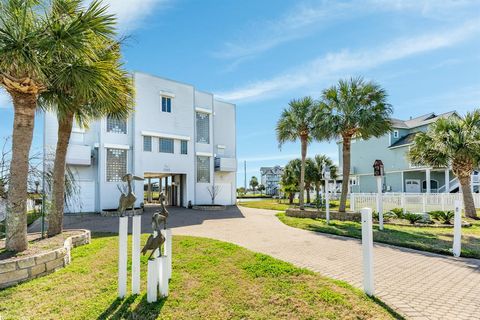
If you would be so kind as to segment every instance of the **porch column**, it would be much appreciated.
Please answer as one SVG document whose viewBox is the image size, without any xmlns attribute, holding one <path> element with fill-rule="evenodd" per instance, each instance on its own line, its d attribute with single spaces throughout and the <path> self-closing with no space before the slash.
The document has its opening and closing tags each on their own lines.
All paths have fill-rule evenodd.
<svg viewBox="0 0 480 320">
<path fill-rule="evenodd" d="M 169 205 L 170 205 L 169 189 L 168 188 L 168 177 L 169 176 L 165 177 L 165 190 L 166 204 Z"/>
<path fill-rule="evenodd" d="M 162 191 L 162 186 L 163 188 L 162 182 L 162 178 L 158 178 L 158 182 L 159 186 L 158 191 L 159 196 Z"/>
<path fill-rule="evenodd" d="M 449 173 L 450 169 L 447 166 L 447 169 L 445 169 L 445 193 L 449 193 L 450 191 L 450 180 Z"/>
<path fill-rule="evenodd" d="M 431 173 L 429 168 L 427 169 L 426 170 L 426 193 L 429 194 L 431 193 L 431 177 L 430 173 Z"/>
<path fill-rule="evenodd" d="M 151 182 L 151 178 L 148 178 L 147 193 L 147 202 L 150 203 L 152 202 L 152 193 Z"/>
</svg>

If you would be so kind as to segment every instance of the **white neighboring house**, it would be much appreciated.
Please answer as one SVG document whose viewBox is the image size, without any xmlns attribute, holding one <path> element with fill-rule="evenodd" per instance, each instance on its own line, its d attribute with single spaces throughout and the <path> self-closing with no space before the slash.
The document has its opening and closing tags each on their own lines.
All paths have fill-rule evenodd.
<svg viewBox="0 0 480 320">
<path fill-rule="evenodd" d="M 236 105 L 216 100 L 213 94 L 199 91 L 190 85 L 135 71 L 133 76 L 136 95 L 135 100 L 135 110 L 127 120 L 103 119 L 91 123 L 88 129 L 73 128 L 67 156 L 67 164 L 77 175 L 77 179 L 80 190 L 78 200 L 68 211 L 73 212 L 98 212 L 102 210 L 117 208 L 120 193 L 117 186 L 122 184 L 121 177 L 128 172 L 144 178 L 148 181 L 155 180 L 166 190 L 168 204 L 186 207 L 190 200 L 192 204 L 211 204 L 211 198 L 208 187 L 219 186 L 219 191 L 214 203 L 226 205 L 234 205 L 236 201 Z M 57 120 L 54 114 L 45 115 L 45 142 L 48 150 L 54 151 L 57 139 Z M 137 207 L 143 201 L 144 181 L 134 181 L 134 191 L 137 196 Z"/>
<path fill-rule="evenodd" d="M 280 166 L 276 166 L 272 167 L 260 167 L 261 177 L 261 182 L 265 187 L 265 193 L 269 195 L 275 195 L 279 194 L 280 190 L 280 181 L 283 174 L 284 168 Z"/>
</svg>

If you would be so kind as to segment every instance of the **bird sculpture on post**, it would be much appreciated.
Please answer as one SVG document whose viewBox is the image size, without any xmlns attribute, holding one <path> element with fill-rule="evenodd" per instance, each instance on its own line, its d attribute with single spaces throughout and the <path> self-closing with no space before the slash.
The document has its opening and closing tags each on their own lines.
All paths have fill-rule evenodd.
<svg viewBox="0 0 480 320">
<path fill-rule="evenodd" d="M 135 207 L 134 209 L 136 199 L 137 199 L 133 191 L 132 186 L 132 181 L 135 180 L 143 181 L 144 179 L 140 177 L 133 175 L 129 173 L 122 177 L 122 181 L 127 183 L 127 188 L 126 192 L 117 186 L 121 193 L 122 193 L 119 200 L 118 212 L 122 218 L 125 214 L 126 210 L 131 208 L 133 212 L 133 215 L 135 215 Z"/>
<path fill-rule="evenodd" d="M 161 251 L 161 247 L 162 245 L 165 241 L 165 237 L 159 232 L 158 233 L 154 232 L 154 234 L 151 234 L 147 240 L 142 250 L 142 255 L 146 254 L 148 250 L 151 250 L 150 257 L 149 255 L 148 259 L 151 259 L 152 256 L 157 249 L 159 250 L 160 257 L 162 255 Z"/>
<path fill-rule="evenodd" d="M 163 229 L 166 229 L 167 223 L 167 219 L 169 215 L 169 213 L 167 209 L 166 210 L 165 202 L 166 198 L 163 192 L 159 194 L 160 206 L 160 210 L 154 213 L 152 217 L 152 229 L 157 231 L 160 232 L 160 224 L 163 223 Z"/>
</svg>

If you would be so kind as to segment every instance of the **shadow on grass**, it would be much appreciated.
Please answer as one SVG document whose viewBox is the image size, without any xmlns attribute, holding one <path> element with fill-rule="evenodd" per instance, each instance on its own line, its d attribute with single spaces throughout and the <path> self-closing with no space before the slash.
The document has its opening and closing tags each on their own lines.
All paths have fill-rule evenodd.
<svg viewBox="0 0 480 320">
<path fill-rule="evenodd" d="M 147 303 L 147 294 L 144 294 L 141 299 L 133 310 L 131 308 L 137 299 L 139 295 L 132 295 L 125 299 L 116 298 L 111 304 L 96 320 L 119 319 L 133 319 L 152 320 L 157 319 L 165 303 L 167 298 L 162 299 L 154 303 Z"/>
</svg>

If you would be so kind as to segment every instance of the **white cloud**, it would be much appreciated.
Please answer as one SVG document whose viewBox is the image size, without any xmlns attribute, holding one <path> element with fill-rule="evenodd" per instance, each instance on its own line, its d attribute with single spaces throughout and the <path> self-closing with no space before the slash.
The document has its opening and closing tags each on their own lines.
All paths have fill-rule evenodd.
<svg viewBox="0 0 480 320">
<path fill-rule="evenodd" d="M 362 1 L 320 1 L 313 5 L 301 4 L 289 9 L 287 14 L 268 21 L 258 21 L 252 22 L 243 29 L 237 37 L 224 43 L 222 48 L 212 54 L 218 58 L 234 60 L 228 69 L 234 69 L 241 63 L 261 53 L 288 42 L 308 36 L 316 31 L 342 19 L 378 12 L 410 12 L 433 19 L 452 20 L 466 19 L 475 9 L 471 10 L 473 6 L 477 6 L 479 1 L 469 0 L 366 0 Z"/>
<path fill-rule="evenodd" d="M 400 38 L 382 46 L 356 51 L 344 50 L 339 52 L 326 54 L 302 66 L 298 66 L 294 69 L 266 80 L 258 81 L 236 89 L 218 94 L 222 99 L 235 101 L 244 100 L 253 100 L 274 95 L 279 92 L 315 84 L 323 80 L 342 77 L 353 72 L 370 69 L 389 62 L 406 58 L 414 55 L 452 46 L 468 39 L 479 33 L 480 29 L 480 21 L 473 20 L 455 28 L 451 28 L 437 32 L 408 38 Z"/>
<path fill-rule="evenodd" d="M 103 2 L 109 6 L 109 12 L 116 15 L 118 20 L 119 28 L 122 31 L 135 29 L 141 25 L 143 19 L 152 13 L 159 7 L 164 7 L 168 6 L 171 1 L 169 0 L 106 0 Z"/>
<path fill-rule="evenodd" d="M 8 109 L 12 107 L 12 101 L 10 95 L 3 89 L 1 90 L 0 91 L 0 109 Z"/>
</svg>

